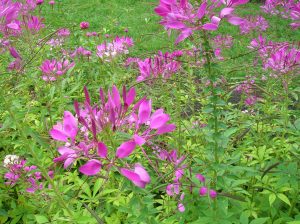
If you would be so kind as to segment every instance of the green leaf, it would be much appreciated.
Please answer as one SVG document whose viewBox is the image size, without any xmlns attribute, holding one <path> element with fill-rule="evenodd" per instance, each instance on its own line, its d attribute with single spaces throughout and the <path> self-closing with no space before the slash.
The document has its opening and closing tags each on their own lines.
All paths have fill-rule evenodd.
<svg viewBox="0 0 300 224">
<path fill-rule="evenodd" d="M 269 201 L 271 207 L 272 205 L 276 199 L 276 194 L 272 193 L 269 195 Z"/>
<path fill-rule="evenodd" d="M 249 212 L 245 211 L 243 212 L 242 213 L 240 217 L 240 224 L 248 224 L 249 222 Z"/>
<path fill-rule="evenodd" d="M 225 131 L 223 135 L 226 137 L 229 137 L 235 133 L 238 129 L 239 128 L 232 127 L 234 128 L 230 128 Z"/>
<path fill-rule="evenodd" d="M 35 215 L 35 218 L 38 224 L 39 222 L 39 224 L 42 223 L 48 223 L 49 221 L 47 217 L 42 215 Z"/>
<path fill-rule="evenodd" d="M 278 196 L 278 198 L 290 206 L 291 206 L 290 202 L 288 198 L 288 197 L 281 193 L 280 193 L 276 196 Z"/>
<path fill-rule="evenodd" d="M 287 224 L 300 224 L 300 221 L 290 221 L 292 222 L 287 222 Z"/>
<path fill-rule="evenodd" d="M 267 217 L 263 218 L 258 218 L 254 220 L 251 221 L 250 224 L 264 224 L 269 218 L 270 217 Z"/>
<path fill-rule="evenodd" d="M 91 195 L 91 191 L 89 185 L 86 183 L 84 183 L 82 187 L 83 190 L 86 194 L 88 196 L 91 198 L 92 196 Z"/>
<path fill-rule="evenodd" d="M 102 183 L 101 179 L 97 179 L 94 185 L 93 190 L 93 197 L 97 194 L 101 186 L 101 181 Z"/>
</svg>

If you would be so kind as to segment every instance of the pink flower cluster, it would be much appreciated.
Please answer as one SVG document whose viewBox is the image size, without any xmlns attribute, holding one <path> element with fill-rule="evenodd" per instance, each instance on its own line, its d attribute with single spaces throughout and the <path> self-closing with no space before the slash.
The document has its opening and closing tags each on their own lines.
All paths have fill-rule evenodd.
<svg viewBox="0 0 300 224">
<path fill-rule="evenodd" d="M 84 21 L 80 23 L 80 28 L 83 29 L 88 29 L 90 25 L 89 26 L 89 22 Z"/>
<path fill-rule="evenodd" d="M 235 89 L 238 93 L 242 93 L 246 95 L 246 97 L 245 102 L 244 100 L 245 105 L 250 106 L 255 104 L 257 100 L 257 96 L 254 93 L 254 91 L 255 77 L 253 77 L 247 76 L 245 80 L 236 87 Z"/>
<path fill-rule="evenodd" d="M 13 47 L 9 47 L 9 50 L 10 54 L 14 59 L 15 60 L 11 62 L 8 67 L 8 70 L 13 71 L 11 70 L 15 70 L 19 71 L 21 69 L 22 65 L 22 58 L 15 48 Z"/>
<path fill-rule="evenodd" d="M 134 169 L 131 169 L 132 165 L 128 164 L 123 160 L 121 169 L 117 163 L 119 160 L 128 157 L 133 153 L 137 146 L 141 147 L 155 137 L 172 131 L 176 128 L 174 124 L 167 124 L 170 119 L 169 115 L 164 113 L 163 109 L 159 109 L 152 113 L 152 105 L 151 100 L 143 98 L 134 104 L 136 92 L 132 87 L 128 92 L 124 86 L 122 93 L 122 98 L 117 88 L 113 86 L 112 91 L 107 93 L 107 97 L 105 97 L 104 91 L 100 88 L 100 102 L 92 106 L 90 97 L 86 87 L 84 90 L 86 98 L 84 104 L 74 103 L 76 114 L 76 118 L 70 111 L 65 111 L 63 122 L 60 122 L 51 129 L 50 134 L 53 139 L 65 143 L 65 145 L 58 148 L 60 156 L 54 159 L 54 162 L 63 162 L 66 169 L 77 160 L 88 160 L 85 164 L 79 167 L 79 171 L 85 175 L 97 175 L 104 166 L 108 173 L 112 166 L 117 168 L 120 173 L 139 187 L 145 187 L 150 181 L 150 177 L 144 168 L 139 164 L 135 164 Z M 127 136 L 126 140 L 122 139 L 120 144 L 120 139 L 108 140 L 104 144 L 102 136 L 109 136 L 113 137 L 115 133 L 123 132 Z M 111 141 L 116 141 L 113 145 Z"/>
<path fill-rule="evenodd" d="M 130 65 L 132 63 L 137 63 L 140 74 L 137 78 L 137 82 L 145 81 L 145 80 L 153 78 L 157 78 L 160 76 L 164 79 L 170 78 L 173 74 L 177 73 L 181 68 L 181 62 L 177 59 L 183 55 L 183 51 L 175 51 L 171 53 L 167 52 L 163 54 L 160 50 L 157 55 L 155 55 L 151 58 L 147 58 L 143 60 L 138 58 L 128 58 L 126 64 L 126 65 Z M 151 80 L 146 81 L 150 83 L 151 83 Z"/>
<path fill-rule="evenodd" d="M 40 69 L 42 72 L 42 79 L 45 81 L 54 81 L 59 77 L 63 75 L 70 69 L 73 67 L 74 67 L 75 63 L 73 62 L 69 62 L 69 60 L 64 60 L 58 61 L 55 59 L 51 59 L 53 60 L 45 60 L 40 67 Z"/>
<path fill-rule="evenodd" d="M 4 37 L 17 36 L 21 34 L 23 30 L 28 30 L 33 34 L 37 32 L 45 26 L 42 24 L 40 19 L 36 16 L 30 15 L 30 12 L 34 10 L 37 5 L 35 0 L 27 0 L 25 3 L 17 1 L 15 2 L 10 0 L 0 1 L 0 31 Z"/>
<path fill-rule="evenodd" d="M 183 156 L 179 157 L 178 154 L 177 150 L 173 150 L 169 152 L 165 150 L 157 150 L 156 154 L 159 159 L 167 161 L 172 167 L 172 170 L 174 170 L 173 174 L 174 178 L 172 183 L 167 185 L 166 188 L 166 193 L 170 196 L 176 196 L 180 195 L 178 203 L 178 209 L 181 213 L 185 211 L 185 207 L 183 203 L 184 198 L 185 194 L 183 191 L 184 186 L 183 183 L 186 183 L 187 178 L 189 182 L 191 179 L 185 177 L 185 170 L 187 170 L 192 171 L 188 168 L 188 164 L 184 164 L 186 157 L 187 156 Z M 199 195 L 204 196 L 208 193 L 208 189 L 205 185 L 199 188 Z M 206 180 L 204 176 L 198 173 L 194 176 L 201 182 L 199 183 L 205 184 Z M 212 199 L 216 197 L 217 195 L 216 191 L 210 189 L 209 194 Z M 189 191 L 192 191 L 192 188 L 197 186 L 198 185 L 192 182 L 191 182 Z"/>
<path fill-rule="evenodd" d="M 14 186 L 19 183 L 21 185 L 27 186 L 26 187 L 26 191 L 30 193 L 34 193 L 37 190 L 43 189 L 43 183 L 40 182 L 44 179 L 43 178 L 41 172 L 38 171 L 36 166 L 33 165 L 31 166 L 26 165 L 26 160 L 22 159 L 21 160 L 18 156 L 12 155 L 7 155 L 5 158 L 4 163 L 4 167 L 9 171 L 5 173 L 4 178 L 8 180 L 4 183 L 7 185 Z M 53 178 L 53 171 L 49 171 L 48 175 L 52 178 Z"/>
<path fill-rule="evenodd" d="M 261 7 L 264 12 L 267 13 L 274 15 L 279 15 L 284 18 L 288 18 L 290 19 L 294 21 L 289 25 L 294 29 L 298 29 L 300 26 L 300 2 L 295 0 L 266 0 L 264 6 Z"/>
<path fill-rule="evenodd" d="M 243 22 L 239 25 L 241 35 L 242 34 L 247 34 L 251 32 L 252 31 L 262 32 L 266 31 L 269 26 L 268 22 L 267 21 L 264 17 L 260 16 L 249 16 L 245 18 L 244 18 Z"/>
<path fill-rule="evenodd" d="M 82 56 L 87 57 L 89 58 L 92 54 L 92 52 L 88 50 L 81 46 L 77 48 L 70 56 L 72 58 L 76 57 L 77 56 Z"/>
<path fill-rule="evenodd" d="M 212 43 L 214 48 L 231 48 L 233 44 L 233 37 L 229 35 L 218 35 L 213 38 L 212 39 Z"/>
<path fill-rule="evenodd" d="M 175 43 L 177 44 L 192 35 L 194 31 L 201 30 L 207 30 L 212 31 L 218 29 L 220 21 L 223 19 L 227 19 L 230 24 L 236 25 L 240 25 L 244 20 L 232 14 L 235 9 L 234 7 L 238 5 L 244 4 L 248 2 L 248 0 L 229 0 L 231 1 L 219 0 L 203 1 L 201 5 L 197 5 L 193 6 L 188 0 L 179 1 L 175 0 L 160 0 L 159 5 L 155 8 L 155 12 L 160 16 L 163 17 L 160 23 L 168 30 L 174 29 L 179 31 L 181 33 L 177 38 Z M 220 11 L 217 13 L 213 11 Z"/>
<path fill-rule="evenodd" d="M 117 56 L 123 54 L 127 54 L 129 53 L 128 48 L 133 46 L 133 42 L 132 38 L 126 37 L 118 37 L 118 36 L 111 42 L 105 42 L 100 45 L 97 46 L 97 56 L 103 60 L 108 62 L 110 61 Z"/>
<path fill-rule="evenodd" d="M 253 39 L 250 44 L 249 48 L 258 50 L 258 54 L 263 64 L 263 67 L 265 70 L 270 69 L 272 72 L 271 76 L 276 77 L 280 76 L 284 74 L 291 74 L 299 72 L 300 58 L 300 50 L 291 44 L 284 42 L 276 42 L 268 41 L 260 35 L 257 39 Z"/>
</svg>

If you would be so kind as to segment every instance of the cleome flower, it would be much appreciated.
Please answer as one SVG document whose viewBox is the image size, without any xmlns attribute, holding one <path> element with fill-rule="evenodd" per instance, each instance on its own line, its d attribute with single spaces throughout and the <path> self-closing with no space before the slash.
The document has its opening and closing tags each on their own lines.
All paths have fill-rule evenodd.
<svg viewBox="0 0 300 224">
<path fill-rule="evenodd" d="M 218 1 L 204 1 L 199 5 L 193 5 L 187 0 L 183 1 L 167 0 L 160 0 L 159 4 L 154 10 L 158 15 L 162 17 L 160 24 L 164 26 L 168 30 L 174 29 L 179 31 L 180 33 L 175 42 L 177 44 L 192 35 L 194 31 L 201 30 L 206 30 L 210 31 L 217 30 L 222 19 L 227 19 L 230 24 L 234 25 L 240 25 L 244 20 L 232 14 L 235 9 L 234 7 L 238 5 L 244 4 L 248 2 L 248 0 L 232 0 L 228 1 L 224 0 Z M 222 9 L 217 11 L 219 11 L 219 15 L 217 17 L 214 11 L 220 8 Z M 226 7 L 222 7 L 223 4 Z"/>
<path fill-rule="evenodd" d="M 111 42 L 105 42 L 100 45 L 97 46 L 97 56 L 103 60 L 107 62 L 113 61 L 112 60 L 112 59 L 119 55 L 126 54 L 128 54 L 129 53 L 128 48 L 133 46 L 133 42 L 132 38 L 126 37 L 118 37 L 118 36 Z"/>
<path fill-rule="evenodd" d="M 73 62 L 70 63 L 69 60 L 64 60 L 58 61 L 55 59 L 51 59 L 53 60 L 45 60 L 40 67 L 40 69 L 42 72 L 42 79 L 45 81 L 54 81 L 59 77 L 66 73 L 67 71 L 73 67 L 74 67 L 75 63 Z"/>
<path fill-rule="evenodd" d="M 150 181 L 150 177 L 144 167 L 139 164 L 135 164 L 134 169 L 130 169 L 131 165 L 126 163 L 124 159 L 130 156 L 135 150 L 137 146 L 142 146 L 157 136 L 173 131 L 175 128 L 175 124 L 169 124 L 170 116 L 164 113 L 163 109 L 158 109 L 152 113 L 152 104 L 150 99 L 143 98 L 134 104 L 136 93 L 134 88 L 127 90 L 124 86 L 121 94 L 115 85 L 105 96 L 103 89 L 99 90 L 100 102 L 93 105 L 88 91 L 86 87 L 84 89 L 85 101 L 82 105 L 75 101 L 74 105 L 76 116 L 69 111 L 65 111 L 63 121 L 58 123 L 50 130 L 50 134 L 53 139 L 65 144 L 58 147 L 59 157 L 55 158 L 53 162 L 63 162 L 66 169 L 76 161 L 85 163 L 79 167 L 79 172 L 85 175 L 90 176 L 97 175 L 103 169 L 110 170 L 111 167 L 116 167 L 119 172 L 137 186 L 144 188 Z M 117 136 L 121 134 L 128 137 L 119 139 L 113 136 Z M 102 136 L 112 136 L 107 139 Z M 122 167 L 119 164 L 120 160 L 124 161 L 120 163 Z"/>
</svg>

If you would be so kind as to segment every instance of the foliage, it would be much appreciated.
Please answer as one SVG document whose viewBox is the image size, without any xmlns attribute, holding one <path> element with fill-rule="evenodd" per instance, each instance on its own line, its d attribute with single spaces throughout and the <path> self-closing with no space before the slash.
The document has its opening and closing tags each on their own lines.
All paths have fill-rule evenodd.
<svg viewBox="0 0 300 224">
<path fill-rule="evenodd" d="M 0 84 L 0 154 L 3 162 L 0 171 L 0 223 L 201 223 L 239 224 L 300 223 L 299 168 L 300 111 L 299 94 L 300 51 L 299 44 L 300 5 L 295 1 L 268 0 L 264 3 L 250 3 L 246 0 L 218 1 L 168 0 L 152 1 L 120 0 L 56 1 L 30 0 L 24 1 L 1 0 L 0 7 Z"/>
</svg>

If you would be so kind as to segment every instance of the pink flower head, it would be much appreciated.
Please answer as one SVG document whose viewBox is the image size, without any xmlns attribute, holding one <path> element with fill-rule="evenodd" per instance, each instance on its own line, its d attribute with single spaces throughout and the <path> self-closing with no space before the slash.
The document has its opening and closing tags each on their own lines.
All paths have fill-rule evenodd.
<svg viewBox="0 0 300 224">
<path fill-rule="evenodd" d="M 82 47 L 77 48 L 71 55 L 70 54 L 71 58 L 74 58 L 76 56 L 81 56 L 90 57 L 92 54 L 92 52 Z"/>
<path fill-rule="evenodd" d="M 52 0 L 50 2 L 49 0 L 49 5 L 53 6 L 55 3 L 55 2 L 56 1 Z"/>
<path fill-rule="evenodd" d="M 137 63 L 140 73 L 140 74 L 137 78 L 138 82 L 153 78 L 157 78 L 161 76 L 162 78 L 167 79 L 171 77 L 172 75 L 177 73 L 181 68 L 181 64 L 177 59 L 183 54 L 182 51 L 175 51 L 171 53 L 167 52 L 163 54 L 160 50 L 158 54 L 153 56 L 154 57 L 144 59 L 144 60 L 137 58 L 131 58 L 126 62 L 129 64 L 133 63 Z M 151 83 L 151 80 L 147 82 Z"/>
<path fill-rule="evenodd" d="M 154 10 L 158 15 L 162 17 L 160 24 L 164 26 L 168 30 L 178 30 L 180 33 L 175 42 L 177 44 L 192 35 L 194 31 L 200 30 L 204 30 L 213 31 L 218 29 L 220 21 L 223 19 L 227 19 L 229 23 L 235 25 L 239 25 L 241 19 L 233 15 L 234 7 L 238 5 L 247 3 L 248 0 L 239 0 L 222 1 L 218 3 L 213 0 L 213 4 L 209 4 L 205 1 L 202 2 L 200 6 L 194 6 L 187 0 L 182 1 L 164 0 L 160 0 L 159 4 Z M 220 8 L 222 6 L 222 2 L 226 7 L 221 9 L 218 16 L 216 15 L 215 11 L 220 11 L 216 8 Z"/>
<path fill-rule="evenodd" d="M 151 180 L 149 175 L 145 169 L 139 164 L 135 164 L 135 166 L 134 171 L 133 171 L 123 168 L 120 169 L 120 173 L 135 184 L 137 186 L 141 188 L 145 188 L 146 185 L 150 183 Z"/>
<path fill-rule="evenodd" d="M 88 29 L 90 25 L 89 26 L 89 22 L 86 22 L 84 21 L 80 23 L 80 28 L 83 29 Z"/>
<path fill-rule="evenodd" d="M 44 0 L 36 0 L 36 4 L 39 5 L 43 4 L 44 2 Z"/>
<path fill-rule="evenodd" d="M 57 61 L 54 59 L 51 60 L 45 60 L 40 67 L 40 71 L 41 70 L 43 74 L 42 78 L 46 81 L 54 81 L 60 76 L 64 74 L 76 64 L 74 62 L 70 63 L 68 60 L 58 61 Z"/>
<path fill-rule="evenodd" d="M 43 179 L 41 172 L 37 171 L 37 166 L 31 165 L 33 166 L 26 166 L 27 161 L 23 159 L 19 159 L 19 157 L 14 155 L 7 155 L 4 161 L 5 168 L 9 171 L 5 173 L 4 178 L 7 179 L 6 185 L 9 185 L 13 187 L 13 186 L 17 184 L 20 186 L 24 187 L 28 193 L 34 193 L 35 191 L 43 188 L 43 184 L 38 182 Z"/>
<path fill-rule="evenodd" d="M 214 190 L 210 190 L 209 192 L 209 196 L 213 199 L 217 197 L 217 192 Z"/>
<path fill-rule="evenodd" d="M 77 119 L 73 116 L 71 112 L 65 110 L 64 115 L 63 123 L 58 122 L 50 131 L 50 134 L 53 139 L 60 141 L 68 142 L 69 140 L 70 139 L 73 143 L 74 141 L 78 131 L 78 126 Z"/>
<path fill-rule="evenodd" d="M 66 37 L 70 36 L 70 30 L 66 28 L 63 28 L 59 29 L 59 31 L 57 33 L 58 36 L 62 37 Z"/>
<path fill-rule="evenodd" d="M 170 196 L 172 196 L 176 194 L 177 196 L 180 192 L 180 188 L 179 190 L 180 184 L 178 183 L 175 183 L 167 185 L 166 189 L 166 193 Z"/>
<path fill-rule="evenodd" d="M 201 174 L 196 174 L 196 177 L 200 182 L 205 183 L 205 177 Z"/>
<path fill-rule="evenodd" d="M 41 23 L 41 21 L 38 17 L 34 16 L 30 16 L 26 22 L 26 26 L 33 34 L 38 32 L 39 30 L 40 32 L 40 29 L 44 28 L 45 25 Z"/>
<path fill-rule="evenodd" d="M 208 192 L 207 187 L 204 187 L 204 186 L 200 188 L 199 191 L 200 196 L 205 196 L 207 193 Z"/>
<path fill-rule="evenodd" d="M 185 206 L 181 203 L 178 204 L 178 209 L 180 212 L 184 212 L 185 210 Z"/>
<path fill-rule="evenodd" d="M 133 46 L 133 42 L 132 38 L 126 37 L 116 37 L 111 43 L 107 42 L 102 43 L 102 44 L 97 46 L 97 56 L 102 59 L 108 62 L 112 60 L 114 58 L 119 55 L 126 54 L 130 53 L 129 52 L 128 48 Z"/>
</svg>

